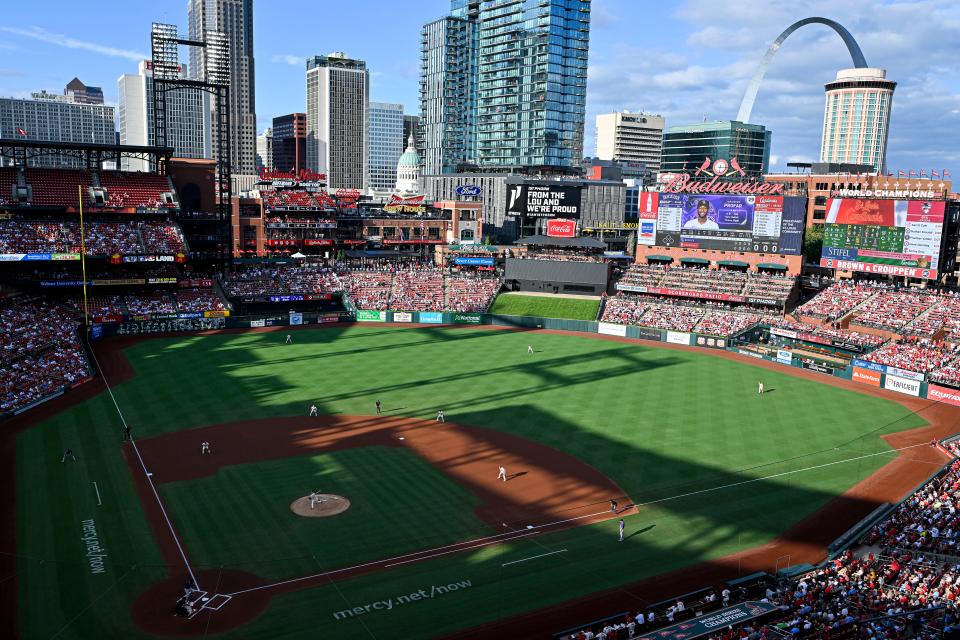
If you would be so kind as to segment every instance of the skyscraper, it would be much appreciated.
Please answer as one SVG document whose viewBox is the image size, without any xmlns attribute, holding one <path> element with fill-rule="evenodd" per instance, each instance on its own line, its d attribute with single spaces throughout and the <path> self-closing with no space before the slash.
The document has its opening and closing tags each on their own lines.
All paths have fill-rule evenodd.
<svg viewBox="0 0 960 640">
<path fill-rule="evenodd" d="M 256 125 L 253 26 L 253 0 L 188 0 L 188 26 L 190 39 L 203 41 L 205 31 L 221 31 L 228 37 L 230 52 L 230 101 L 232 126 L 231 139 L 231 161 L 236 192 L 249 186 L 256 171 Z M 196 79 L 202 78 L 204 49 L 200 47 L 190 47 L 190 77 Z M 216 139 L 212 143 L 216 149 Z"/>
<path fill-rule="evenodd" d="M 825 85 L 826 97 L 820 157 L 821 162 L 873 165 L 875 171 L 883 173 L 886 169 L 886 152 L 889 128 L 889 119 L 896 82 L 886 79 L 886 70 L 877 68 L 853 68 L 838 71 L 835 81 Z"/>
<path fill-rule="evenodd" d="M 306 69 L 307 103 L 307 168 L 327 175 L 328 188 L 365 189 L 367 184 L 368 111 L 369 101 L 369 74 L 365 62 L 351 59 L 340 51 L 324 56 L 315 56 L 307 59 Z"/>
<path fill-rule="evenodd" d="M 101 87 L 89 86 L 86 85 L 75 76 L 65 87 L 63 95 L 72 96 L 75 103 L 80 104 L 104 104 L 104 95 Z"/>
<path fill-rule="evenodd" d="M 257 136 L 257 142 L 256 165 L 258 172 L 264 169 L 269 170 L 273 169 L 273 133 L 271 128 L 267 128 L 263 133 Z"/>
<path fill-rule="evenodd" d="M 401 139 L 403 128 L 403 104 L 369 102 L 368 144 L 368 187 L 378 190 L 388 191 L 393 189 L 396 181 L 398 161 L 404 148 Z"/>
<path fill-rule="evenodd" d="M 744 123 L 737 121 L 717 121 L 669 127 L 664 134 L 660 171 L 667 173 L 696 173 L 708 157 L 711 162 L 722 159 L 728 161 L 729 171 L 736 171 L 739 166 L 747 176 L 759 177 L 768 171 L 771 138 L 772 132 L 761 125 Z M 714 170 L 711 165 L 707 170 Z"/>
<path fill-rule="evenodd" d="M 448 16 L 426 24 L 421 31 L 420 127 L 424 169 L 425 174 L 453 173 L 464 165 L 475 161 L 475 151 L 476 45 L 477 26 L 474 20 Z"/>
<path fill-rule="evenodd" d="M 272 168 L 282 171 L 298 173 L 306 167 L 306 113 L 293 113 L 273 118 L 273 155 Z"/>
<path fill-rule="evenodd" d="M 590 15 L 590 0 L 519 0 L 512 2 L 451 0 L 451 16 L 426 24 L 422 32 L 421 127 L 424 133 L 424 173 L 454 172 L 456 164 L 473 165 L 485 171 L 542 170 L 563 170 L 578 167 L 583 157 L 583 136 Z M 452 156 L 463 154 L 465 162 L 443 157 L 444 148 L 453 148 Z"/>
<path fill-rule="evenodd" d="M 173 147 L 176 158 L 211 158 L 210 124 L 210 98 L 208 93 L 197 89 L 181 88 L 167 92 L 167 144 Z M 151 62 L 141 61 L 137 74 L 123 74 L 118 80 L 118 113 L 120 144 L 131 145 L 154 145 L 153 82 Z M 120 169 L 132 171 L 148 171 L 153 169 L 147 159 L 123 157 Z"/>
<path fill-rule="evenodd" d="M 597 114 L 596 119 L 596 155 L 598 159 L 622 162 L 636 162 L 646 164 L 646 169 L 655 174 L 659 171 L 662 147 L 663 133 L 665 122 L 663 116 L 643 113 L 632 113 L 625 111 L 606 114 Z"/>
</svg>

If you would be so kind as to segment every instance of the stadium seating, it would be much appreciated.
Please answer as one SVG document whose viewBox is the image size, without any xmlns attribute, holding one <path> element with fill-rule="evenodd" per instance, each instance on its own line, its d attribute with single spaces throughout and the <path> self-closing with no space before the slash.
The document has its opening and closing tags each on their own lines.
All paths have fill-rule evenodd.
<svg viewBox="0 0 960 640">
<path fill-rule="evenodd" d="M 183 252 L 185 248 L 181 230 L 175 222 L 114 222 L 88 221 L 85 225 L 87 255 L 97 255 L 154 253 L 169 254 Z M 53 253 L 80 252 L 80 223 L 61 221 L 23 221 L 11 219 L 0 221 L 0 253 L 16 253 L 49 252 Z"/>
<path fill-rule="evenodd" d="M 45 301 L 25 301 L 0 308 L 0 409 L 0 413 L 17 410 L 90 376 L 90 370 L 78 335 L 75 311 L 63 305 Z"/>
<path fill-rule="evenodd" d="M 957 342 L 957 333 L 960 329 L 960 295 L 950 292 L 937 295 L 936 301 L 926 313 L 921 315 L 904 328 L 903 332 L 910 335 L 932 338 L 939 332 L 944 331 L 946 340 Z"/>
<path fill-rule="evenodd" d="M 119 207 L 175 208 L 175 204 L 165 203 L 162 194 L 173 192 L 167 177 L 155 174 L 145 173 L 128 173 L 103 171 L 99 175 L 100 186 L 107 190 L 107 201 L 104 206 L 108 208 Z"/>
<path fill-rule="evenodd" d="M 262 190 L 261 195 L 265 208 L 269 210 L 280 207 L 322 208 L 310 192 L 297 190 L 281 190 L 277 191 L 267 190 Z"/>
<path fill-rule="evenodd" d="M 884 337 L 871 334 L 866 334 L 854 331 L 834 328 L 806 323 L 783 318 L 770 319 L 770 326 L 778 328 L 808 334 L 827 340 L 835 340 L 864 348 L 873 348 L 878 347 L 888 340 Z"/>
<path fill-rule="evenodd" d="M 13 187 L 16 183 L 17 177 L 17 169 L 8 167 L 6 168 L 0 168 L 0 204 L 5 204 L 15 202 L 12 196 L 13 192 Z"/>
<path fill-rule="evenodd" d="M 403 270 L 396 273 L 394 280 L 394 289 L 391 304 L 391 308 L 399 310 L 418 311 L 442 311 L 445 305 L 444 277 L 442 271 L 435 269 L 418 268 L 418 269 Z"/>
<path fill-rule="evenodd" d="M 214 311 L 226 310 L 228 308 L 213 289 L 202 289 L 195 288 L 191 289 L 181 289 L 177 291 L 175 295 L 177 310 L 181 312 L 191 312 Z"/>
<path fill-rule="evenodd" d="M 847 314 L 879 292 L 878 288 L 871 284 L 864 284 L 852 281 L 840 281 L 832 284 L 826 289 L 798 308 L 796 314 L 831 321 L 837 320 Z"/>
<path fill-rule="evenodd" d="M 601 320 L 607 322 L 636 325 L 668 330 L 688 332 L 693 331 L 714 335 L 728 336 L 738 333 L 755 324 L 769 319 L 760 313 L 726 309 L 715 303 L 685 303 L 647 295 L 637 295 L 622 292 L 606 300 Z"/>
<path fill-rule="evenodd" d="M 634 264 L 628 268 L 619 281 L 621 284 L 648 287 L 655 287 L 659 286 L 666 272 L 666 268 L 662 266 L 652 265 Z"/>
<path fill-rule="evenodd" d="M 928 373 L 952 363 L 960 352 L 960 346 L 917 338 L 909 338 L 902 341 L 889 343 L 883 347 L 864 356 L 865 360 L 906 370 L 922 373 Z"/>
<path fill-rule="evenodd" d="M 333 270 L 319 265 L 305 264 L 301 265 L 260 266 L 238 267 L 224 278 L 225 289 L 230 296 L 240 296 L 338 293 L 344 290 L 344 284 Z"/>
<path fill-rule="evenodd" d="M 486 312 L 501 287 L 502 282 L 500 278 L 487 276 L 471 276 L 464 274 L 447 276 L 447 309 L 460 312 Z"/>
<path fill-rule="evenodd" d="M 146 253 L 173 254 L 184 252 L 184 244 L 182 232 L 177 224 L 172 222 L 140 222 L 139 227 Z"/>
<path fill-rule="evenodd" d="M 345 284 L 348 295 L 358 309 L 385 310 L 389 308 L 391 290 L 393 278 L 391 271 L 373 270 L 352 269 L 337 272 Z"/>
<path fill-rule="evenodd" d="M 88 189 L 91 184 L 92 177 L 89 172 L 80 170 L 27 168 L 25 171 L 26 183 L 32 187 L 31 205 L 38 206 L 77 207 L 79 203 L 78 185 L 82 186 L 82 193 L 85 202 L 88 196 Z"/>
<path fill-rule="evenodd" d="M 911 322 L 933 305 L 937 298 L 933 296 L 911 291 L 881 291 L 858 307 L 851 322 L 859 325 L 892 331 L 898 331 Z"/>
</svg>

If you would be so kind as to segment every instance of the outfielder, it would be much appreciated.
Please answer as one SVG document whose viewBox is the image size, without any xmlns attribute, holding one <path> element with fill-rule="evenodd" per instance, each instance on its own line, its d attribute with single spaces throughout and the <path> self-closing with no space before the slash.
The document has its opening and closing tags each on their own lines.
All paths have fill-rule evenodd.
<svg viewBox="0 0 960 640">
<path fill-rule="evenodd" d="M 534 352 L 532 345 L 528 345 L 527 352 L 529 354 L 533 354 Z"/>
<path fill-rule="evenodd" d="M 311 405 L 310 408 L 309 412 L 309 416 L 316 416 L 318 415 L 318 411 L 316 405 Z"/>
<path fill-rule="evenodd" d="M 288 333 L 286 336 L 285 343 L 286 344 L 292 344 L 292 335 Z"/>
<path fill-rule="evenodd" d="M 438 411 L 436 419 L 436 422 L 445 422 L 443 409 L 439 410 Z"/>
<path fill-rule="evenodd" d="M 507 477 L 506 473 L 505 468 L 504 466 L 499 466 L 499 472 L 497 478 L 498 480 L 502 480 L 505 482 L 507 481 Z"/>
<path fill-rule="evenodd" d="M 619 526 L 618 524 L 619 532 L 619 541 L 622 542 L 624 541 L 624 536 L 625 524 L 623 519 L 621 518 L 619 521 Z"/>
<path fill-rule="evenodd" d="M 758 394 L 762 395 L 764 392 L 764 386 L 762 381 L 761 381 L 759 382 L 758 383 Z"/>
</svg>

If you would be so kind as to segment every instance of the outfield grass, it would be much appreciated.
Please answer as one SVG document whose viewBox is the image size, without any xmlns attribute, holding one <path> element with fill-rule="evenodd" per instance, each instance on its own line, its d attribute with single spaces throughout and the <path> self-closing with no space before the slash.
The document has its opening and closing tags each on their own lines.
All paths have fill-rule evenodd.
<svg viewBox="0 0 960 640">
<path fill-rule="evenodd" d="M 371 414 L 376 398 L 398 414 L 431 419 L 442 406 L 449 421 L 515 433 L 575 455 L 607 474 L 646 507 L 627 519 L 629 540 L 618 545 L 614 521 L 401 567 L 277 598 L 262 618 L 222 638 L 295 638 L 308 628 L 320 637 L 348 636 L 429 637 L 764 543 L 889 460 L 888 448 L 878 435 L 923 425 L 923 420 L 898 404 L 694 351 L 546 334 L 445 328 L 413 329 L 360 326 L 294 332 L 294 345 L 283 345 L 284 331 L 147 340 L 127 351 L 138 377 L 115 387 L 116 397 L 137 438 L 227 421 L 305 414 L 313 402 L 326 414 Z M 237 568 L 275 577 L 303 570 L 302 558 L 320 553 L 315 566 L 345 565 L 474 536 L 484 528 L 472 514 L 475 498 L 411 454 L 374 448 L 224 468 L 209 478 L 160 486 L 186 545 L 198 565 Z M 120 451 L 121 425 L 108 395 L 100 395 L 20 435 L 17 442 L 20 620 L 24 638 L 145 637 L 129 622 L 129 602 L 166 573 Z M 323 535 L 311 533 L 315 522 L 289 518 L 290 493 L 303 494 L 317 478 L 323 491 L 338 486 L 359 498 L 348 513 L 321 524 Z M 335 612 L 371 601 L 465 580 L 472 583 L 433 602 L 418 602 L 360 618 L 335 619 Z M 81 521 L 94 517 L 107 573 L 93 576 L 84 555 Z M 567 548 L 542 561 L 503 566 L 504 562 Z M 61 465 L 60 454 L 70 445 L 81 461 Z M 772 392 L 758 398 L 757 379 Z M 98 506 L 92 482 L 97 481 L 103 504 Z M 244 561 L 260 537 L 262 548 Z"/>
<path fill-rule="evenodd" d="M 543 317 L 592 321 L 596 319 L 600 300 L 526 295 L 508 292 L 499 294 L 488 313 L 506 315 Z"/>
</svg>

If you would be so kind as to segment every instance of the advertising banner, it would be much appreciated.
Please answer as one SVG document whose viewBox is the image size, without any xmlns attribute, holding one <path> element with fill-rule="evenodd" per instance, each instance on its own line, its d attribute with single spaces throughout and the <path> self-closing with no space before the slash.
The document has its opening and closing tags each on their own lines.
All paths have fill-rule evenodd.
<svg viewBox="0 0 960 640">
<path fill-rule="evenodd" d="M 571 185 L 508 185 L 506 215 L 522 215 L 530 217 L 554 217 L 576 219 L 580 218 L 581 197 L 582 187 Z"/>
<path fill-rule="evenodd" d="M 755 601 L 747 601 L 739 604 L 721 609 L 712 613 L 693 618 L 656 631 L 645 634 L 641 631 L 636 635 L 636 640 L 693 640 L 706 636 L 718 634 L 729 627 L 778 611 L 778 607 L 771 603 Z"/>
<path fill-rule="evenodd" d="M 250 327 L 253 328 L 265 327 L 266 326 L 266 322 L 263 318 L 258 320 L 251 320 L 250 323 Z"/>
<path fill-rule="evenodd" d="M 792 351 L 784 349 L 779 349 L 777 353 L 777 361 L 786 364 L 792 364 L 793 356 Z"/>
<path fill-rule="evenodd" d="M 93 324 L 91 328 L 91 338 L 94 340 L 100 339 L 103 335 L 103 326 L 99 324 Z"/>
<path fill-rule="evenodd" d="M 638 206 L 638 229 L 636 242 L 639 245 L 654 246 L 656 238 L 656 226 L 659 204 L 659 192 L 640 192 Z"/>
<path fill-rule="evenodd" d="M 290 312 L 289 317 L 289 324 L 292 326 L 303 325 L 303 317 L 302 313 L 296 312 Z"/>
<path fill-rule="evenodd" d="M 852 360 L 852 366 L 867 369 L 881 373 L 886 373 L 886 368 L 884 365 L 872 362 L 859 359 Z"/>
<path fill-rule="evenodd" d="M 753 351 L 742 349 L 738 349 L 737 351 L 739 354 L 762 360 L 765 357 L 761 354 Z"/>
<path fill-rule="evenodd" d="M 886 368 L 886 373 L 889 375 L 893 375 L 904 378 L 921 382 L 925 379 L 924 374 L 902 369 L 887 365 Z"/>
<path fill-rule="evenodd" d="M 364 310 L 357 310 L 356 320 L 360 322 L 386 322 L 386 311 Z"/>
<path fill-rule="evenodd" d="M 340 318 L 338 314 L 327 314 L 325 315 L 318 315 L 317 319 L 317 323 L 320 324 L 336 323 L 340 321 Z"/>
<path fill-rule="evenodd" d="M 443 324 L 443 314 L 440 312 L 420 312 L 418 315 L 418 320 L 420 323 L 433 324 Z M 460 315 L 477 315 L 479 318 L 479 314 L 457 314 Z M 475 322 L 479 325 L 479 319 Z M 454 321 L 457 322 L 456 318 Z"/>
<path fill-rule="evenodd" d="M 456 265 L 474 266 L 494 266 L 495 262 L 494 257 L 457 257 L 453 260 Z"/>
<path fill-rule="evenodd" d="M 802 368 L 813 371 L 829 375 L 833 375 L 835 371 L 833 368 L 813 362 L 802 362 L 801 364 Z"/>
<path fill-rule="evenodd" d="M 791 339 L 798 339 L 798 334 L 796 331 L 784 329 L 776 327 L 771 327 L 769 332 L 773 335 L 790 338 Z"/>
<path fill-rule="evenodd" d="M 392 193 L 387 203 L 383 206 L 383 211 L 389 213 L 424 213 L 426 210 L 425 195 L 420 195 L 403 197 Z"/>
<path fill-rule="evenodd" d="M 907 379 L 888 374 L 884 378 L 884 388 L 893 391 L 914 396 L 919 396 L 920 386 L 921 383 L 914 380 Z"/>
<path fill-rule="evenodd" d="M 626 337 L 626 327 L 627 326 L 603 322 L 598 322 L 598 334 Z"/>
<path fill-rule="evenodd" d="M 927 393 L 927 399 L 935 400 L 956 406 L 960 406 L 960 391 L 932 384 L 928 386 Z"/>
<path fill-rule="evenodd" d="M 661 330 L 649 327 L 637 327 L 637 337 L 641 339 L 656 341 L 662 341 L 662 332 Z"/>
<path fill-rule="evenodd" d="M 407 312 L 393 312 L 393 321 L 400 323 L 410 323 L 413 321 L 413 317 L 411 313 Z"/>
<path fill-rule="evenodd" d="M 685 297 L 712 300 L 734 302 L 745 302 L 744 296 L 706 291 L 701 291 L 633 285 L 618 283 L 617 290 L 639 293 L 646 293 L 674 297 Z"/>
<path fill-rule="evenodd" d="M 667 343 L 682 345 L 690 345 L 690 334 L 688 333 L 671 331 L 667 331 L 666 340 Z"/>
<path fill-rule="evenodd" d="M 701 347 L 712 348 L 725 349 L 727 341 L 723 338 L 713 336 L 697 335 L 696 338 L 696 345 Z"/>
<path fill-rule="evenodd" d="M 574 220 L 559 218 L 555 218 L 547 222 L 546 236 L 552 237 L 572 238 L 576 236 L 576 221 Z"/>
<path fill-rule="evenodd" d="M 454 324 L 473 324 L 477 325 L 482 323 L 482 314 L 478 313 L 456 313 L 452 315 Z M 421 322 L 426 322 L 423 318 L 423 314 L 421 314 Z"/>
<path fill-rule="evenodd" d="M 872 386 L 877 387 L 881 387 L 881 373 L 876 371 L 871 370 L 855 366 L 852 370 L 852 380 Z"/>
<path fill-rule="evenodd" d="M 80 260 L 80 253 L 27 253 L 25 254 L 0 254 L 0 262 L 21 261 L 69 261 Z"/>
</svg>

